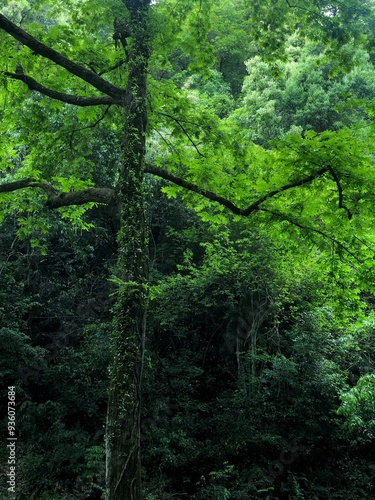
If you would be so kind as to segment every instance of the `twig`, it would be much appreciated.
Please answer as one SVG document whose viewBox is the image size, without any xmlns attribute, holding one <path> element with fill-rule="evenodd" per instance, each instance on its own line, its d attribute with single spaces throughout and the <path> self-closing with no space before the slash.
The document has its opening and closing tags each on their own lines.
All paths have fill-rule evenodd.
<svg viewBox="0 0 375 500">
<path fill-rule="evenodd" d="M 259 208 L 258 210 L 268 213 L 276 217 L 286 221 L 295 226 L 303 230 L 314 232 L 322 236 L 326 239 L 337 245 L 356 260 L 358 263 L 362 264 L 363 262 L 351 251 L 342 243 L 335 238 L 324 232 L 316 228 L 304 225 L 298 222 L 286 215 L 279 212 L 264 208 Z"/>
</svg>

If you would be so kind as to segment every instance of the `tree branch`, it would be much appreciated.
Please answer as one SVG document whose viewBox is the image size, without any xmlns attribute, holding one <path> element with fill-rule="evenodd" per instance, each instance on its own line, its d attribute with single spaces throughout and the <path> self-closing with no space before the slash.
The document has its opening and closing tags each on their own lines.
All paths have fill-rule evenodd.
<svg viewBox="0 0 375 500">
<path fill-rule="evenodd" d="M 328 234 L 316 228 L 304 225 L 286 215 L 276 211 L 261 207 L 259 206 L 268 199 L 278 194 L 295 187 L 301 186 L 315 179 L 330 169 L 327 167 L 321 169 L 315 173 L 303 179 L 287 184 L 276 190 L 270 192 L 262 197 L 245 209 L 241 209 L 228 200 L 210 191 L 203 190 L 196 185 L 180 178 L 160 168 L 146 165 L 145 172 L 150 173 L 169 181 L 186 189 L 201 195 L 210 200 L 218 203 L 229 209 L 236 215 L 248 216 L 255 211 L 262 211 L 280 219 L 284 220 L 301 229 L 313 232 L 336 244 L 357 261 L 361 263 L 360 259 L 342 243 Z"/>
<path fill-rule="evenodd" d="M 103 113 L 94 123 L 81 127 L 71 130 L 69 134 L 69 145 L 71 150 L 73 150 L 73 145 L 72 145 L 74 134 L 77 132 L 85 130 L 92 128 L 94 128 L 104 119 L 110 108 L 109 104 Z"/>
<path fill-rule="evenodd" d="M 347 213 L 348 219 L 351 220 L 352 218 L 352 214 L 348 208 L 344 205 L 343 200 L 343 190 L 341 185 L 340 180 L 337 175 L 333 168 L 331 166 L 328 168 L 336 184 L 338 192 L 339 198 L 339 205 L 338 203 L 339 208 L 344 209 Z"/>
<path fill-rule="evenodd" d="M 40 84 L 35 80 L 33 78 L 22 73 L 16 73 L 4 72 L 3 74 L 13 79 L 21 81 L 27 85 L 30 90 L 38 92 L 53 99 L 55 99 L 70 104 L 81 106 L 88 106 L 116 104 L 120 102 L 109 96 L 87 97 L 67 94 L 50 89 Z"/>
<path fill-rule="evenodd" d="M 193 140 L 190 135 L 182 124 L 180 120 L 173 116 L 169 114 L 161 112 L 158 112 L 159 115 L 167 117 L 176 122 L 188 139 L 200 157 L 204 157 L 204 156 L 199 150 L 197 145 Z"/>
<path fill-rule="evenodd" d="M 46 58 L 65 69 L 70 73 L 78 77 L 91 85 L 100 91 L 119 102 L 124 95 L 124 91 L 102 78 L 94 72 L 72 61 L 58 52 L 39 41 L 9 20 L 4 15 L 0 14 L 0 29 L 2 29 L 14 38 L 31 49 L 35 53 Z"/>
<path fill-rule="evenodd" d="M 39 188 L 44 190 L 48 196 L 56 196 L 57 190 L 53 186 L 47 183 L 43 183 L 30 178 L 20 180 L 3 184 L 0 184 L 0 193 L 4 193 L 16 191 L 21 189 L 33 187 L 35 188 Z"/>
<path fill-rule="evenodd" d="M 181 178 L 174 175 L 163 169 L 149 165 L 145 165 L 145 172 L 158 176 L 188 190 L 196 193 L 212 201 L 217 202 L 230 210 L 237 215 L 243 215 L 243 211 L 238 207 L 228 200 L 210 191 L 205 190 L 194 184 Z"/>
<path fill-rule="evenodd" d="M 51 209 L 74 205 L 83 205 L 92 202 L 110 205 L 116 205 L 118 202 L 118 197 L 116 191 L 110 188 L 86 188 L 88 189 L 70 192 L 61 192 L 58 194 L 53 196 L 49 196 L 46 203 L 46 206 Z"/>
<path fill-rule="evenodd" d="M 100 203 L 110 205 L 114 205 L 118 203 L 118 199 L 116 191 L 114 189 L 106 188 L 88 188 L 83 190 L 68 192 L 62 192 L 57 190 L 49 183 L 37 181 L 31 178 L 22 179 L 22 180 L 1 184 L 0 185 L 0 193 L 8 193 L 27 188 L 38 188 L 43 190 L 48 195 L 45 204 L 48 208 L 53 209 L 75 205 L 82 205 L 91 202 Z"/>
<path fill-rule="evenodd" d="M 99 76 L 103 76 L 102 75 L 110 72 L 121 67 L 122 66 L 126 63 L 126 61 L 125 59 L 121 59 L 115 64 L 109 68 L 105 70 L 100 71 L 98 74 Z"/>
<path fill-rule="evenodd" d="M 322 15 L 318 12 L 315 11 L 315 12 L 309 9 L 302 7 L 298 5 L 291 5 L 289 1 L 290 0 L 286 0 L 286 2 L 289 8 L 294 9 L 298 9 L 309 13 L 315 15 L 319 15 L 317 16 L 322 17 Z"/>
<path fill-rule="evenodd" d="M 153 174 L 191 191 L 201 195 L 210 200 L 219 203 L 227 208 L 237 215 L 248 216 L 256 210 L 258 210 L 260 205 L 269 199 L 287 190 L 309 183 L 324 173 L 328 171 L 327 166 L 321 169 L 307 177 L 290 183 L 283 186 L 266 194 L 250 205 L 246 208 L 241 208 L 235 205 L 230 201 L 210 191 L 201 188 L 195 184 L 176 176 L 163 169 L 149 165 L 146 165 L 145 172 Z"/>
<path fill-rule="evenodd" d="M 242 215 L 246 216 L 251 214 L 255 210 L 264 202 L 269 199 L 283 192 L 296 187 L 301 186 L 310 182 L 311 182 L 321 175 L 328 171 L 328 167 L 324 167 L 309 176 L 308 176 L 303 179 L 298 180 L 285 185 L 264 195 L 246 209 L 242 211 Z"/>
</svg>

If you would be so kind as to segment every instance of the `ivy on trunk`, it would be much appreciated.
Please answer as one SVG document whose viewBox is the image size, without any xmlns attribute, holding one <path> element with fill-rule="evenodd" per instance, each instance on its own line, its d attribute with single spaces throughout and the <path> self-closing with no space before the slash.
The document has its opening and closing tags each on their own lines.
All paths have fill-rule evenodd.
<svg viewBox="0 0 375 500">
<path fill-rule="evenodd" d="M 35 70 L 32 77 L 27 64 L 6 64 L 2 74 L 5 79 L 20 82 L 33 92 L 63 103 L 84 108 L 91 106 L 119 107 L 122 112 L 123 141 L 116 174 L 117 184 L 111 187 L 91 186 L 71 191 L 57 188 L 51 175 L 44 177 L 37 168 L 22 179 L 13 166 L 3 176 L 0 192 L 6 194 L 25 189 L 41 190 L 45 196 L 45 206 L 50 209 L 94 203 L 119 206 L 120 228 L 118 233 L 117 296 L 113 322 L 113 347 L 114 359 L 111 370 L 106 439 L 107 465 L 107 500 L 141 500 L 140 415 L 146 317 L 148 302 L 148 232 L 144 210 L 144 173 L 155 175 L 187 191 L 220 205 L 237 216 L 249 217 L 256 214 L 276 220 L 282 220 L 299 229 L 324 239 L 357 260 L 358 241 L 351 246 L 342 244 L 342 233 L 331 232 L 330 225 L 324 226 L 324 213 L 316 213 L 315 203 L 305 216 L 293 199 L 288 203 L 287 194 L 313 186 L 311 198 L 324 195 L 334 210 L 345 217 L 336 220 L 351 225 L 353 207 L 358 210 L 358 193 L 362 185 L 362 174 L 356 177 L 357 165 L 367 167 L 368 156 L 355 148 L 358 139 L 347 132 L 327 132 L 321 136 L 289 137 L 280 142 L 273 157 L 268 151 L 245 155 L 242 171 L 236 143 L 226 142 L 224 137 L 239 130 L 228 122 L 211 135 L 200 135 L 198 123 L 196 137 L 181 124 L 197 125 L 192 117 L 184 121 L 173 116 L 184 113 L 180 104 L 187 96 L 174 94 L 177 104 L 167 113 L 161 110 L 159 114 L 174 121 L 188 140 L 177 150 L 187 156 L 163 155 L 163 161 L 145 165 L 147 121 L 147 71 L 150 55 L 151 34 L 149 14 L 151 0 L 123 0 L 120 4 L 126 25 L 114 19 L 114 41 L 120 40 L 127 56 L 105 70 L 96 72 L 90 69 L 91 55 L 85 65 L 77 63 L 40 41 L 0 13 L 0 29 L 17 41 L 16 50 L 10 57 L 24 62 L 26 58 L 23 46 L 30 48 L 29 61 L 38 56 L 63 69 L 68 81 L 61 91 L 49 87 L 48 66 L 42 82 L 38 72 L 46 68 L 30 65 Z M 274 39 L 275 33 L 296 27 L 294 11 L 301 15 L 301 21 L 308 27 L 313 19 L 318 20 L 316 30 L 325 30 L 325 25 L 337 24 L 338 34 L 356 39 L 357 29 L 345 31 L 342 22 L 356 17 L 344 9 L 332 16 L 326 14 L 331 3 L 310 0 L 304 10 L 286 2 L 273 2 L 279 9 L 275 17 L 273 10 L 259 2 L 253 2 L 254 12 L 249 14 L 254 26 L 265 26 L 260 31 L 256 28 L 248 30 L 277 56 L 284 36 Z M 161 15 L 180 20 L 186 15 L 189 21 L 174 28 L 195 30 L 191 50 L 192 57 L 204 56 L 208 28 L 204 24 L 210 2 L 179 2 L 184 8 L 171 14 L 170 5 L 161 1 L 152 6 L 165 8 Z M 126 79 L 125 89 L 113 84 L 102 76 L 115 69 Z M 65 90 L 74 88 L 77 81 L 84 83 L 85 95 L 75 95 Z M 232 201 L 225 186 L 233 184 L 233 197 Z M 210 173 L 214 179 L 199 174 L 200 167 Z M 198 70 L 212 58 L 202 57 Z M 353 182 L 348 172 L 348 165 L 353 169 Z M 206 131 L 217 124 L 216 118 Z M 200 164 L 192 160 L 196 153 Z M 228 135 L 228 127 L 233 127 Z"/>
<path fill-rule="evenodd" d="M 140 439 L 140 413 L 142 370 L 144 352 L 146 316 L 148 297 L 148 268 L 147 235 L 143 203 L 144 197 L 143 183 L 147 119 L 146 100 L 146 76 L 149 53 L 148 2 L 125 2 L 129 12 L 132 31 L 131 51 L 129 55 L 129 72 L 124 101 L 124 133 L 122 166 L 118 190 L 121 209 L 121 222 L 118 237 L 119 255 L 118 259 L 119 285 L 114 324 L 115 359 L 112 369 L 107 421 L 107 496 L 111 499 L 141 500 Z"/>
</svg>

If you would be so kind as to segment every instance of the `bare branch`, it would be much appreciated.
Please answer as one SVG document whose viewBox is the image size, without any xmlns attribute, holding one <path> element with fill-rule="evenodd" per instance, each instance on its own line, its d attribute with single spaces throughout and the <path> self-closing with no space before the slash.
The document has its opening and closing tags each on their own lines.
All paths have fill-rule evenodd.
<svg viewBox="0 0 375 500">
<path fill-rule="evenodd" d="M 87 203 L 93 202 L 111 205 L 116 205 L 118 202 L 117 192 L 113 189 L 107 188 L 88 188 L 83 190 L 68 192 L 61 192 L 54 188 L 51 184 L 30 178 L 26 178 L 21 180 L 2 184 L 0 184 L 0 193 L 8 193 L 27 188 L 38 188 L 43 190 L 47 195 L 47 199 L 45 205 L 49 208 L 53 209 L 75 205 L 83 205 Z"/>
<path fill-rule="evenodd" d="M 54 209 L 67 206 L 78 205 L 83 205 L 92 202 L 110 205 L 116 205 L 118 202 L 118 197 L 116 191 L 110 188 L 88 188 L 83 190 L 68 192 L 61 192 L 58 194 L 53 196 L 49 196 L 46 205 L 49 208 Z"/>
<path fill-rule="evenodd" d="M 91 85 L 100 91 L 119 102 L 124 95 L 124 91 L 102 78 L 94 72 L 72 61 L 58 52 L 39 41 L 5 17 L 4 15 L 0 14 L 0 29 L 2 29 L 14 38 L 31 49 L 35 53 L 46 58 L 65 69 L 70 73 L 78 77 Z"/>
<path fill-rule="evenodd" d="M 48 88 L 40 84 L 35 80 L 33 78 L 22 73 L 16 73 L 4 72 L 3 74 L 13 79 L 21 81 L 27 85 L 30 90 L 38 92 L 53 99 L 55 99 L 67 103 L 83 107 L 88 106 L 116 104 L 120 102 L 109 96 L 87 97 L 68 94 L 56 91 Z"/>
<path fill-rule="evenodd" d="M 26 178 L 21 180 L 7 183 L 3 184 L 0 184 L 0 193 L 13 192 L 21 189 L 33 187 L 35 188 L 39 188 L 44 190 L 48 196 L 55 196 L 57 192 L 50 184 L 37 181 L 31 178 Z"/>
</svg>

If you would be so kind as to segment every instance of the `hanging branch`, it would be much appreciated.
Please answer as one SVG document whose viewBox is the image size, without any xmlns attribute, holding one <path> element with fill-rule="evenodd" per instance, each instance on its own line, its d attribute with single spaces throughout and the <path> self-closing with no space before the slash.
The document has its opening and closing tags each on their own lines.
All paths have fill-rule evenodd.
<svg viewBox="0 0 375 500">
<path fill-rule="evenodd" d="M 111 106 L 109 104 L 101 116 L 93 123 L 82 127 L 76 128 L 69 132 L 69 146 L 72 151 L 73 149 L 73 140 L 75 133 L 81 131 L 96 127 L 105 117 L 107 114 Z"/>
<path fill-rule="evenodd" d="M 115 64 L 109 68 L 106 69 L 99 72 L 98 73 L 99 76 L 101 76 L 104 74 L 108 73 L 117 69 L 124 65 L 127 61 L 124 59 L 122 59 Z"/>
<path fill-rule="evenodd" d="M 160 136 L 161 139 L 166 145 L 169 149 L 169 150 L 174 152 L 179 158 L 179 161 L 180 159 L 181 155 L 180 154 L 173 144 L 157 129 L 156 128 L 152 128 L 153 131 Z M 181 166 L 181 162 L 180 160 L 179 163 Z"/>
<path fill-rule="evenodd" d="M 177 124 L 181 129 L 200 157 L 206 157 L 199 150 L 198 145 L 193 140 L 188 132 L 182 124 L 180 120 L 173 116 L 169 114 L 161 112 L 158 112 L 159 115 L 164 116 L 176 122 Z"/>
<path fill-rule="evenodd" d="M 339 202 L 338 206 L 340 209 L 344 209 L 347 213 L 348 219 L 351 220 L 352 218 L 352 214 L 348 208 L 344 205 L 343 200 L 343 190 L 339 179 L 336 173 L 333 168 L 333 167 L 329 166 L 328 169 L 332 176 L 336 184 L 338 192 L 339 198 Z"/>
</svg>

